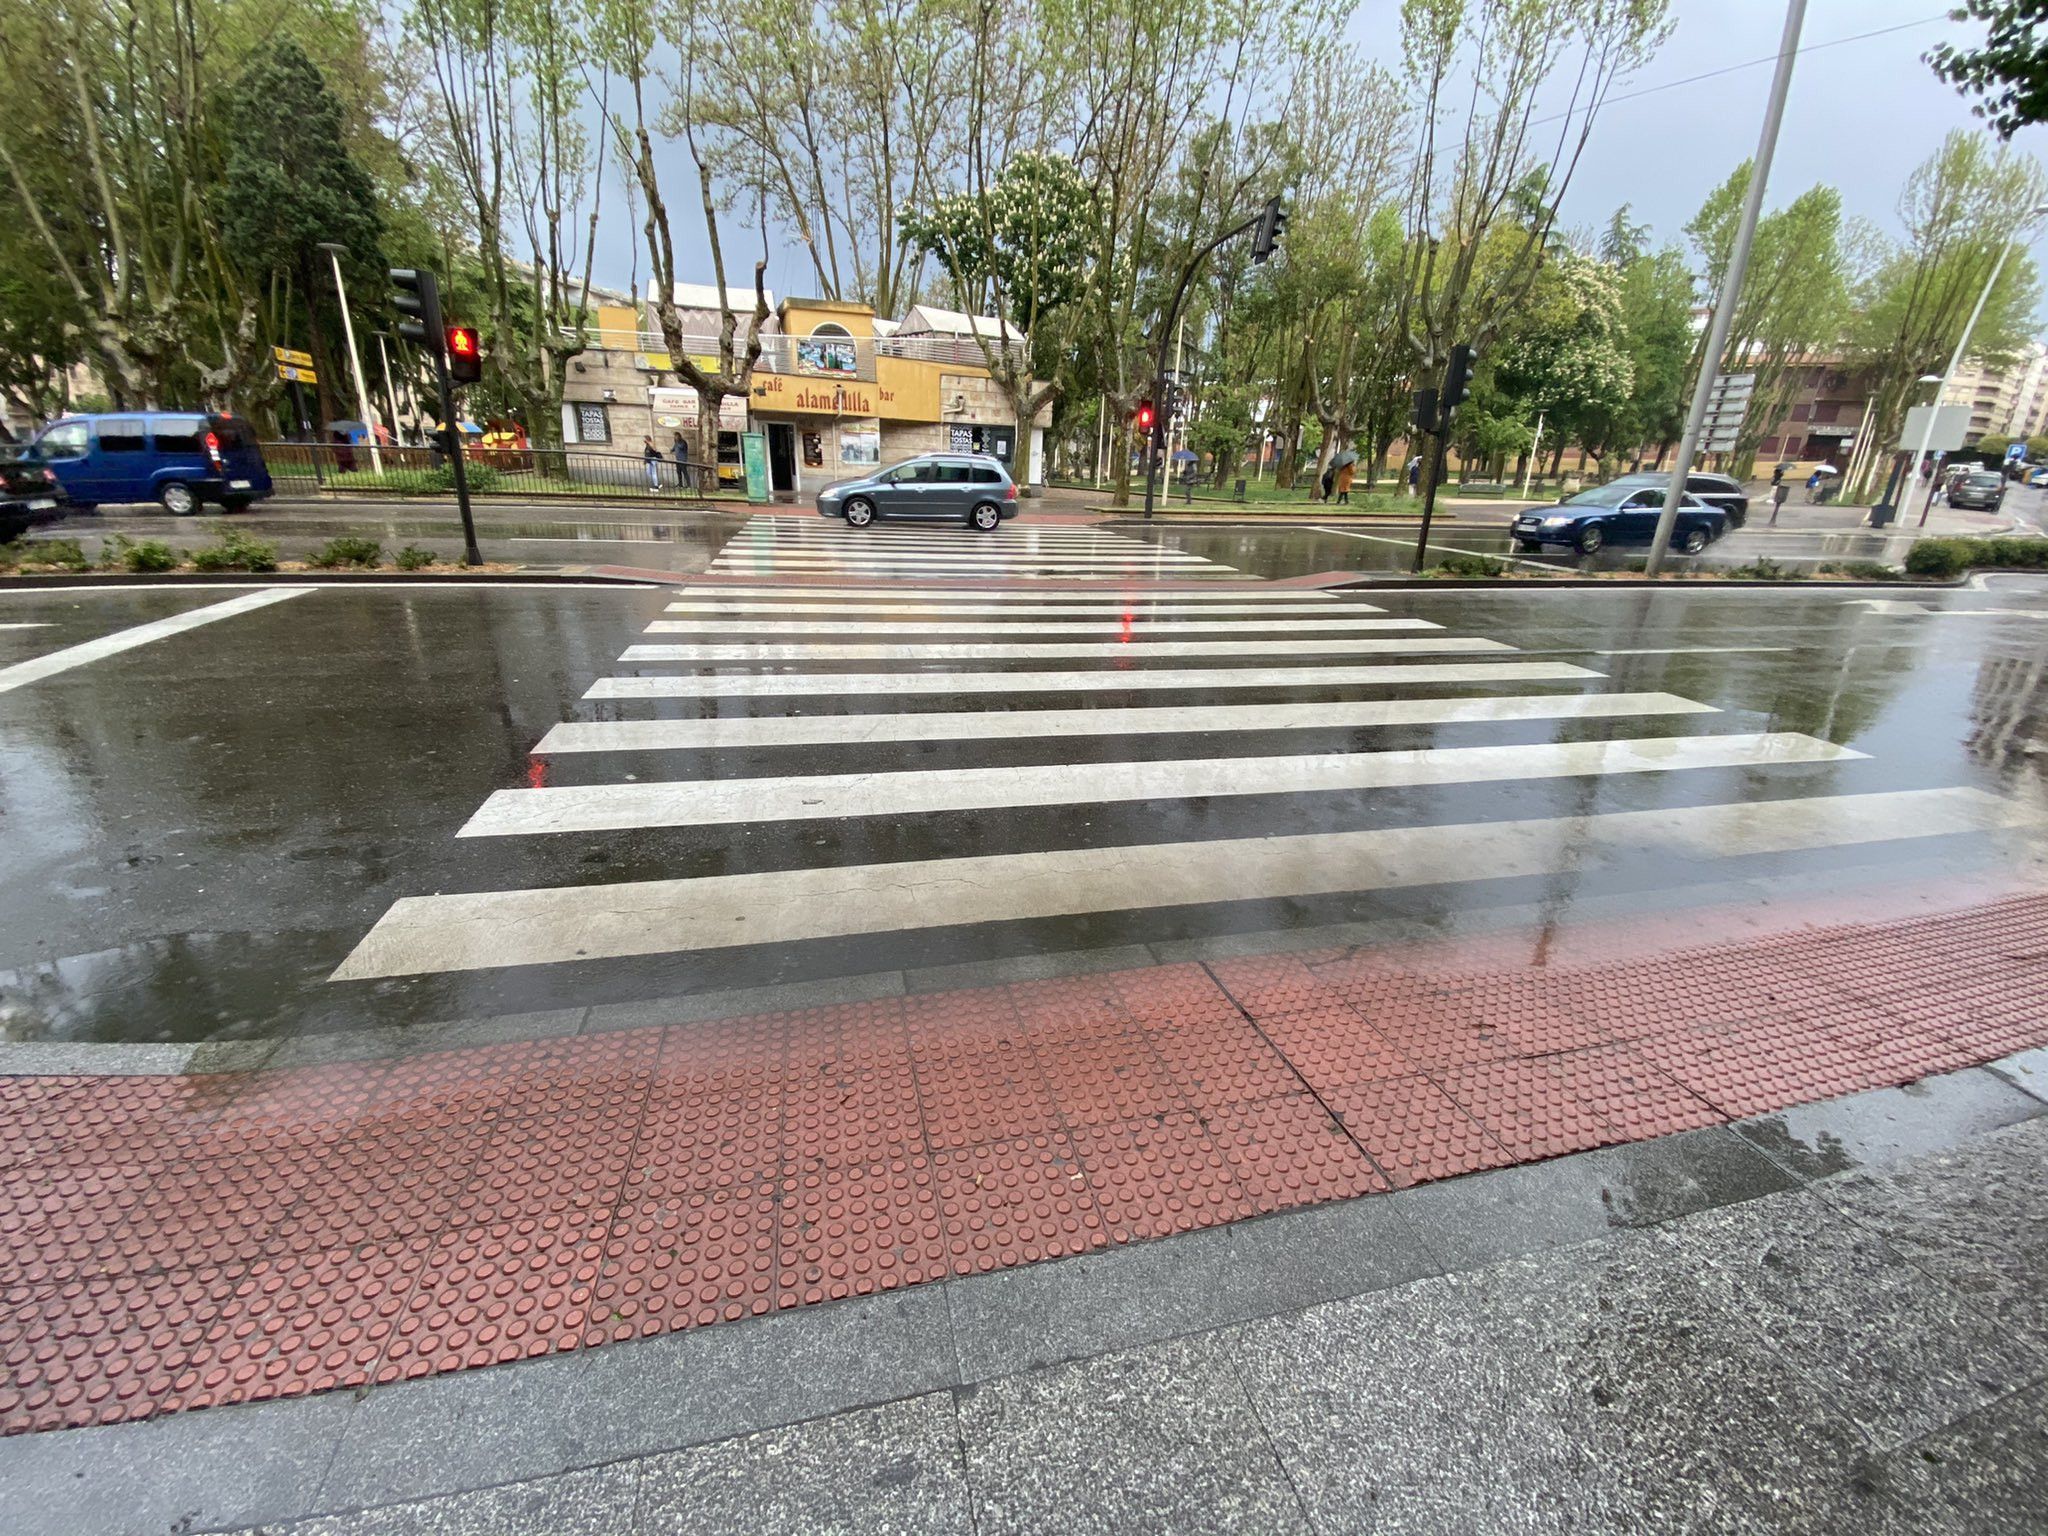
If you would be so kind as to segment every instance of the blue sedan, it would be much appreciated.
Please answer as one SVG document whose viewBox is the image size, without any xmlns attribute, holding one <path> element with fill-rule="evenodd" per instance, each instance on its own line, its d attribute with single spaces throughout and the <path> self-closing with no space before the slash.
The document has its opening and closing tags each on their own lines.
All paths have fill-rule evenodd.
<svg viewBox="0 0 2048 1536">
<path fill-rule="evenodd" d="M 1516 517 L 1510 529 L 1517 549 L 1533 553 L 1548 545 L 1562 545 L 1590 555 L 1607 546 L 1649 545 L 1653 540 L 1665 490 L 1620 483 L 1583 490 L 1550 509 L 1534 508 Z M 1727 514 L 1688 493 L 1678 510 L 1672 537 L 1673 547 L 1687 554 L 1698 554 L 1727 531 Z"/>
</svg>

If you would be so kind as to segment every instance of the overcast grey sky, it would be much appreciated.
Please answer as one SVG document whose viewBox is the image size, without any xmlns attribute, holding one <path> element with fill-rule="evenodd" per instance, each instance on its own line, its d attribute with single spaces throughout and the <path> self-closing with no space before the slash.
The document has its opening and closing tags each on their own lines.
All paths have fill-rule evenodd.
<svg viewBox="0 0 2048 1536">
<path fill-rule="evenodd" d="M 1598 227 L 1624 201 L 1661 241 L 1681 242 L 1683 226 L 1710 189 L 1753 151 L 1785 15 L 1785 0 L 1674 0 L 1675 32 L 1655 61 L 1605 109 L 1563 210 L 1567 225 Z M 1934 42 L 1970 36 L 1976 29 L 1947 21 L 1944 0 L 1811 0 L 1766 205 L 1778 207 L 1818 181 L 1840 188 L 1846 211 L 1896 233 L 1895 203 L 1904 177 L 1955 126 L 1983 132 L 1964 99 L 1936 78 L 1921 57 Z M 1399 0 L 1365 0 L 1351 33 L 1358 58 L 1396 63 Z M 813 287 L 809 264 L 792 242 L 770 252 L 769 284 L 781 297 Z M 709 280 L 708 259 L 688 199 L 673 198 L 679 246 L 693 278 Z M 638 237 L 615 218 L 612 239 L 599 259 L 613 283 L 625 283 L 633 253 L 624 241 Z M 742 284 L 760 247 L 752 231 L 726 244 L 731 280 Z M 2022 132 L 2014 146 L 2037 155 L 2048 154 L 2048 127 Z M 2037 262 L 2048 268 L 2048 230 L 2033 247 Z M 678 155 L 670 153 L 668 170 L 679 175 Z M 1711 80 L 1692 78 L 1729 69 Z"/>
</svg>

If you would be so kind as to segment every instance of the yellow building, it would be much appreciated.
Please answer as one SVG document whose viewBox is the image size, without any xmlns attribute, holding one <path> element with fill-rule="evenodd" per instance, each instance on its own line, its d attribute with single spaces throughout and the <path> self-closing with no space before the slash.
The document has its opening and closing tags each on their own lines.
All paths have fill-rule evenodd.
<svg viewBox="0 0 2048 1536">
<path fill-rule="evenodd" d="M 736 464 L 739 431 L 756 429 L 765 435 L 772 492 L 782 498 L 803 499 L 823 485 L 920 452 L 942 450 L 989 453 L 1003 460 L 1020 479 L 1043 480 L 1043 434 L 1049 410 L 1020 435 L 1009 400 L 989 372 L 984 345 L 1022 348 L 1025 338 L 1000 321 L 920 307 L 898 321 L 877 317 L 867 305 L 794 297 L 782 302 L 761 332 L 762 349 L 746 400 L 727 399 L 721 412 L 722 460 Z M 564 401 L 564 440 L 590 448 L 609 443 L 616 452 L 638 454 L 646 437 L 666 454 L 677 436 L 694 434 L 699 415 L 696 391 L 678 380 L 651 318 L 620 307 L 601 310 L 595 346 L 571 364 Z M 715 369 L 720 312 L 715 288 L 677 285 L 691 358 Z M 733 291 L 726 301 L 747 323 L 753 296 Z"/>
</svg>

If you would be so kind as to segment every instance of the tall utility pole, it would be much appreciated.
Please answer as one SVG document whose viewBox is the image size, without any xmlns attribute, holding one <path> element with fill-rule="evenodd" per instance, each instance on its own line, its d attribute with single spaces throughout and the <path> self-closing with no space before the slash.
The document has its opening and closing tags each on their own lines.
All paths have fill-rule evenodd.
<svg viewBox="0 0 2048 1536">
<path fill-rule="evenodd" d="M 2048 212 L 2048 203 L 2030 208 L 2004 242 L 1989 278 L 1979 295 L 1948 363 L 1929 411 L 1921 445 L 1910 464 L 1910 475 L 1917 476 L 1930 448 L 1938 412 L 1982 313 L 2021 231 Z M 1930 512 L 1936 485 L 1936 477 L 1930 475 L 1927 494 L 1920 513 L 1919 526 L 1925 526 Z M 1909 477 L 1907 487 L 1912 488 L 1913 480 Z"/>
<path fill-rule="evenodd" d="M 1770 171 L 1804 19 L 1806 0 L 1790 0 L 1763 124 L 1738 229 L 1716 303 L 1686 425 L 1646 563 L 1646 575 L 1657 576 L 1666 557 L 1724 349 L 1745 274 L 1763 195 Z"/>
<path fill-rule="evenodd" d="M 337 243 L 325 242 L 317 247 L 330 255 L 357 395 L 358 410 L 369 436 L 369 448 L 373 471 L 381 475 L 382 467 L 376 429 L 377 424 L 371 408 L 349 309 L 339 258 L 345 247 Z"/>
</svg>

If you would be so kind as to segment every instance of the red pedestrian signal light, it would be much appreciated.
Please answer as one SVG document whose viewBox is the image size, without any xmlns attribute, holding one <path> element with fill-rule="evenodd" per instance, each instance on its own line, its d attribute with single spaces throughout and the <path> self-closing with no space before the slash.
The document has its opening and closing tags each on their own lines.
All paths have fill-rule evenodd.
<svg viewBox="0 0 2048 1536">
<path fill-rule="evenodd" d="M 1134 416 L 1134 425 L 1137 430 L 1149 434 L 1153 428 L 1155 421 L 1155 413 L 1153 403 L 1149 399 L 1140 402 Z"/>
<path fill-rule="evenodd" d="M 471 326 L 453 325 L 446 328 L 446 345 L 451 383 L 459 384 L 475 383 L 481 376 L 481 353 L 478 332 Z"/>
</svg>

